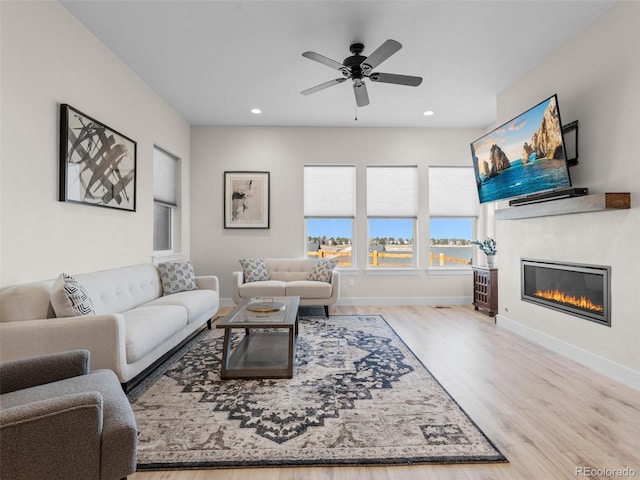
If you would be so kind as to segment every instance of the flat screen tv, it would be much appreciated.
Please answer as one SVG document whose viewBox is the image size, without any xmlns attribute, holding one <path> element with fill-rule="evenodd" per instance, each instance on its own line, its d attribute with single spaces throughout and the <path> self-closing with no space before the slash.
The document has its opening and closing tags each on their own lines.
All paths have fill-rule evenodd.
<svg viewBox="0 0 640 480">
<path fill-rule="evenodd" d="M 557 94 L 547 99 L 470 144 L 480 204 L 509 198 L 522 197 L 536 193 L 570 187 L 571 181 L 566 156 Z"/>
</svg>

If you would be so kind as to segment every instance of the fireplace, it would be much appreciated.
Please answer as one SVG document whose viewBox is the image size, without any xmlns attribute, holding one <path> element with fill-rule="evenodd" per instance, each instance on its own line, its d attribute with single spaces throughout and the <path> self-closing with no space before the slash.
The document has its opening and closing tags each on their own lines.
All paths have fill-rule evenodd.
<svg viewBox="0 0 640 480">
<path fill-rule="evenodd" d="M 607 326 L 611 326 L 610 283 L 610 267 L 604 266 L 563 263 L 540 260 L 521 259 L 521 286 L 522 300 L 533 303 L 592 321 Z"/>
</svg>

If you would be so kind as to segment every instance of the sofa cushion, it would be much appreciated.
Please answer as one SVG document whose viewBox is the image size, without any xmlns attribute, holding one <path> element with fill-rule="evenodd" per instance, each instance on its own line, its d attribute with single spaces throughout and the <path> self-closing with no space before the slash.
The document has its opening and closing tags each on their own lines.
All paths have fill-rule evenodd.
<svg viewBox="0 0 640 480">
<path fill-rule="evenodd" d="M 176 305 L 145 305 L 122 313 L 125 319 L 126 327 L 125 339 L 126 349 L 126 359 L 129 364 L 138 360 L 160 345 L 187 325 L 188 321 L 188 315 L 185 307 Z"/>
<path fill-rule="evenodd" d="M 304 272 L 308 273 L 313 267 L 317 260 L 313 258 L 264 258 L 269 272 Z"/>
<path fill-rule="evenodd" d="M 332 293 L 332 286 L 330 283 L 324 282 L 305 280 L 300 281 L 291 281 L 286 284 L 286 296 L 299 296 L 300 298 L 315 299 L 323 299 L 331 297 Z"/>
<path fill-rule="evenodd" d="M 239 260 L 243 270 L 244 282 L 266 281 L 270 279 L 266 264 L 264 258 L 253 258 L 251 259 L 243 259 Z"/>
<path fill-rule="evenodd" d="M 57 317 L 68 317 L 90 315 L 95 315 L 95 309 L 93 303 L 86 290 L 76 279 L 69 275 L 62 273 L 56 280 L 52 286 L 50 294 L 50 298 L 52 305 Z"/>
<path fill-rule="evenodd" d="M 158 270 L 154 264 L 142 264 L 76 275 L 76 279 L 85 287 L 93 302 L 96 314 L 115 313 L 125 312 L 154 299 L 162 296 L 162 287 Z"/>
<path fill-rule="evenodd" d="M 158 266 L 163 289 L 163 295 L 168 295 L 180 292 L 195 290 L 197 289 L 194 270 L 191 262 L 162 262 Z"/>
<path fill-rule="evenodd" d="M 216 310 L 219 303 L 218 293 L 212 290 L 195 290 L 191 291 L 187 291 L 161 297 L 146 304 L 142 307 L 152 306 L 169 305 L 175 305 L 184 307 L 187 311 L 188 315 L 188 322 L 195 321 L 212 310 Z"/>
<path fill-rule="evenodd" d="M 307 280 L 313 281 L 326 282 L 330 282 L 332 275 L 333 271 L 336 267 L 339 261 L 337 257 L 333 257 L 329 258 L 323 258 L 317 261 L 312 269 L 307 276 Z"/>
<path fill-rule="evenodd" d="M 270 279 L 285 281 L 306 280 L 310 270 L 311 270 L 316 262 L 316 259 L 310 258 L 266 258 L 265 260 L 269 273 Z"/>
<path fill-rule="evenodd" d="M 309 272 L 307 271 L 270 271 L 270 280 L 279 280 L 285 282 L 295 281 L 300 280 L 306 280 Z"/>
<path fill-rule="evenodd" d="M 259 281 L 246 283 L 238 287 L 238 292 L 242 298 L 255 297 L 266 297 L 285 296 L 285 282 L 276 280 L 268 280 L 266 281 Z"/>
</svg>

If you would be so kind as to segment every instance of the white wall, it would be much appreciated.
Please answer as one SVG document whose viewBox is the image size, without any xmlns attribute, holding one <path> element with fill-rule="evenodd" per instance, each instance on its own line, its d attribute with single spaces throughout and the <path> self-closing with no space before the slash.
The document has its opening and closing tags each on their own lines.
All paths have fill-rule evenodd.
<svg viewBox="0 0 640 480">
<path fill-rule="evenodd" d="M 308 164 L 356 164 L 357 184 L 357 205 L 356 236 L 358 269 L 343 280 L 341 304 L 378 303 L 413 304 L 442 303 L 471 303 L 472 281 L 469 275 L 427 275 L 428 258 L 426 248 L 428 244 L 427 171 L 429 165 L 471 165 L 469 143 L 481 135 L 482 131 L 474 129 L 423 129 L 331 128 L 295 127 L 286 128 L 234 127 L 192 127 L 192 166 L 191 187 L 192 223 L 197 226 L 192 233 L 191 254 L 197 273 L 217 274 L 221 282 L 221 295 L 225 300 L 231 297 L 231 273 L 239 268 L 238 259 L 248 257 L 302 257 L 306 255 L 303 209 L 303 165 Z M 394 164 L 418 165 L 420 199 L 418 233 L 422 247 L 419 253 L 419 270 L 410 275 L 366 276 L 367 244 L 365 165 Z M 232 230 L 223 228 L 223 172 L 235 170 L 269 171 L 271 180 L 271 228 L 267 230 Z M 346 278 L 353 278 L 355 286 L 347 286 Z"/>
<path fill-rule="evenodd" d="M 557 91 L 563 124 L 579 119 L 579 165 L 571 169 L 573 185 L 589 187 L 591 192 L 631 192 L 632 210 L 590 213 L 511 221 L 498 221 L 496 227 L 500 245 L 499 300 L 500 314 L 498 322 L 640 389 L 640 325 L 637 302 L 640 291 L 640 251 L 637 246 L 640 235 L 640 163 L 638 159 L 638 128 L 640 124 L 640 32 L 637 27 L 640 17 L 640 2 L 620 2 L 498 97 L 499 124 L 507 120 Z M 520 301 L 520 257 L 612 266 L 612 324 L 610 328 Z"/>
<path fill-rule="evenodd" d="M 70 274 L 150 261 L 152 252 L 152 150 L 155 143 L 182 159 L 184 169 L 182 219 L 178 241 L 188 256 L 189 238 L 189 168 L 190 154 L 189 125 L 57 2 L 1 2 L 1 7 L 1 196 L 0 285 L 54 278 L 62 271 Z M 135 213 L 68 203 L 58 202 L 59 138 L 59 103 L 67 103 L 137 141 L 137 209 Z"/>
</svg>

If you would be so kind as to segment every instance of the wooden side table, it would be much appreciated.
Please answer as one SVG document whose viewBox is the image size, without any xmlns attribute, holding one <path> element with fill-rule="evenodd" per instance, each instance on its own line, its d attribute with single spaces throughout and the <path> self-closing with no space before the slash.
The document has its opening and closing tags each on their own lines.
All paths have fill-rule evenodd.
<svg viewBox="0 0 640 480">
<path fill-rule="evenodd" d="M 495 316 L 498 311 L 498 269 L 479 266 L 472 266 L 473 274 L 473 303 L 475 310 L 481 309 L 486 310 L 489 316 Z"/>
</svg>

